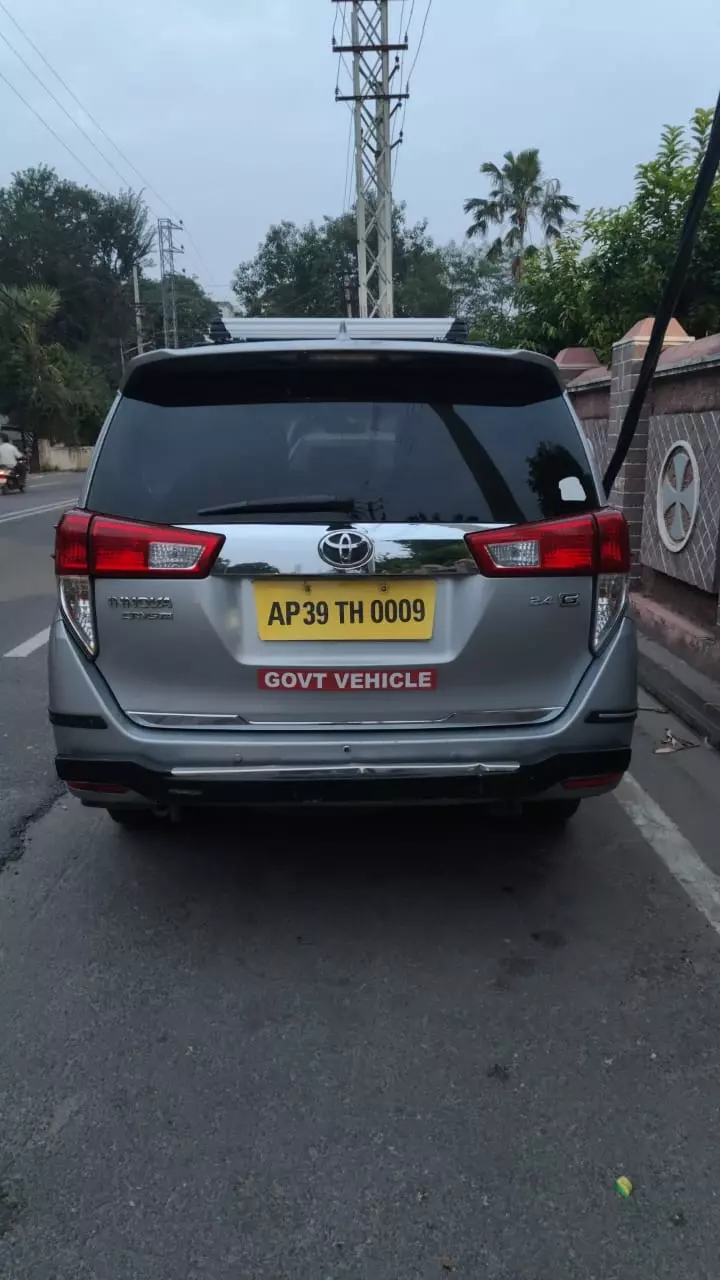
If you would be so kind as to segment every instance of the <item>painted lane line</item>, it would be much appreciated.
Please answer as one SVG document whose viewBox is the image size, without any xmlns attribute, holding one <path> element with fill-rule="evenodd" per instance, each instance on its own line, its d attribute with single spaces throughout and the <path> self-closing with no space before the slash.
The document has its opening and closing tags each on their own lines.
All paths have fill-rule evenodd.
<svg viewBox="0 0 720 1280">
<path fill-rule="evenodd" d="M 616 794 L 620 804 L 645 839 L 665 864 L 667 868 L 715 930 L 720 934 L 720 878 L 706 864 L 678 827 L 630 774 L 626 774 Z"/>
<path fill-rule="evenodd" d="M 0 514 L 0 525 L 22 519 L 52 511 L 65 509 L 71 507 L 78 498 L 70 498 L 65 501 L 48 504 L 31 508 L 27 508 L 10 514 Z"/>
<path fill-rule="evenodd" d="M 26 492 L 29 492 L 33 490 L 46 490 L 55 487 L 66 487 L 68 481 L 56 480 L 45 482 L 41 480 L 36 480 L 27 484 L 26 488 Z"/>
<path fill-rule="evenodd" d="M 50 633 L 50 627 L 46 627 L 41 631 L 5 654 L 3 658 L 25 658 L 38 649 L 45 645 L 48 641 Z"/>
</svg>

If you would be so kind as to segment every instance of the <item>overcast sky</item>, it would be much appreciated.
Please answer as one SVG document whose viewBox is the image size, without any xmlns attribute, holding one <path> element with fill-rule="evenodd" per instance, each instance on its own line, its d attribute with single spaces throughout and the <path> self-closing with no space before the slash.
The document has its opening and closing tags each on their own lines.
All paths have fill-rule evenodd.
<svg viewBox="0 0 720 1280">
<path fill-rule="evenodd" d="M 8 10 L 129 159 L 187 224 L 185 267 L 217 296 L 227 295 L 234 267 L 253 252 L 270 223 L 286 218 L 300 222 L 342 212 L 349 124 L 348 107 L 334 102 L 336 63 L 330 45 L 336 8 L 332 0 L 9 0 L 0 0 L 0 35 L 12 42 L 136 188 L 141 181 L 76 107 L 3 10 Z M 406 201 L 411 219 L 427 218 L 436 240 L 461 239 L 465 228 L 462 200 L 486 192 L 477 168 L 484 159 L 501 160 L 502 152 L 537 145 L 547 174 L 557 178 L 582 207 L 623 203 L 632 193 L 634 165 L 653 156 L 663 123 L 685 123 L 696 105 L 713 105 L 720 88 L 720 0 L 434 0 L 413 78 L 394 197 Z M 0 183 L 6 183 L 13 171 L 44 161 L 74 180 L 96 184 L 0 79 L 1 134 Z M 108 188 L 117 190 L 120 181 L 0 38 L 0 71 Z M 416 52 L 428 0 L 416 0 L 410 30 L 411 60 Z M 391 0 L 394 32 L 410 15 L 413 0 Z M 155 214 L 168 210 L 148 191 Z"/>
</svg>

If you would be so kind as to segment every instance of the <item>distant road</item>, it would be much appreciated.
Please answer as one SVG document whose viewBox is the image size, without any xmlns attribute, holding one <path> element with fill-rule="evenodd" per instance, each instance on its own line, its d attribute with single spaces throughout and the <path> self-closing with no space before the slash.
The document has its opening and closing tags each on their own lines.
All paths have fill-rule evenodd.
<svg viewBox="0 0 720 1280">
<path fill-rule="evenodd" d="M 55 604 L 55 587 L 52 559 L 54 529 L 61 512 L 78 499 L 83 479 L 80 474 L 54 474 L 30 477 L 26 493 L 0 496 L 0 720 L 0 863 L 16 849 L 27 821 L 40 812 L 60 793 L 54 772 L 46 705 L 46 642 Z"/>
</svg>

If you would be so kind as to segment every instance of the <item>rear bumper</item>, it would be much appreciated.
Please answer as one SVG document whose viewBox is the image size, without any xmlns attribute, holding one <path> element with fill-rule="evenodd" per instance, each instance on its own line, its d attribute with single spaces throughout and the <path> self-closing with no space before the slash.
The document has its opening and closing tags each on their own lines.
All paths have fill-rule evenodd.
<svg viewBox="0 0 720 1280">
<path fill-rule="evenodd" d="M 138 797 L 155 807 L 168 808 L 190 805 L 380 803 L 409 804 L 451 802 L 511 803 L 551 795 L 563 795 L 569 798 L 600 794 L 613 788 L 629 765 L 631 752 L 629 748 L 552 756 L 534 765 L 494 765 L 481 762 L 475 764 L 299 767 L 200 769 L 182 768 L 164 772 L 129 762 L 98 759 L 86 760 L 57 756 L 57 774 L 81 797 L 86 804 L 124 804 L 137 802 Z"/>
<path fill-rule="evenodd" d="M 143 728 L 125 717 L 95 667 L 84 659 L 57 621 L 50 642 L 50 707 L 57 748 L 57 772 L 65 781 L 128 787 L 130 794 L 105 797 L 98 790 L 78 792 L 87 804 L 128 803 L 138 796 L 158 805 L 260 803 L 282 800 L 355 803 L 359 801 L 519 800 L 535 796 L 596 794 L 609 789 L 628 765 L 637 697 L 635 630 L 626 619 L 601 656 L 592 662 L 567 709 L 552 722 L 504 729 L 401 728 L 358 731 L 357 727 L 307 731 L 198 731 Z M 595 787 L 568 791 L 565 784 L 578 779 L 608 779 Z"/>
</svg>

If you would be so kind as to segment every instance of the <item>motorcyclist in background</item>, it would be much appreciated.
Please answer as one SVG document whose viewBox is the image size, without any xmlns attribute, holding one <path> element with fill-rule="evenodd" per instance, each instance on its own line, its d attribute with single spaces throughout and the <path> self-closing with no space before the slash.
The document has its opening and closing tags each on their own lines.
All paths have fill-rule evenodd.
<svg viewBox="0 0 720 1280">
<path fill-rule="evenodd" d="M 16 475 L 19 485 L 24 485 L 25 481 L 27 468 L 25 458 L 22 452 L 11 442 L 6 434 L 0 432 L 0 466 L 9 468 Z"/>
</svg>

